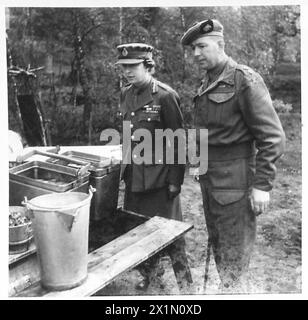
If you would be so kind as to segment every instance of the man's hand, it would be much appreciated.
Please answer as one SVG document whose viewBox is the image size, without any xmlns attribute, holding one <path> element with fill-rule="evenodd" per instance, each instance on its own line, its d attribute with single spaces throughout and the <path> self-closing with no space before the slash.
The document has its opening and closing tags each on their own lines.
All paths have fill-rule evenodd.
<svg viewBox="0 0 308 320">
<path fill-rule="evenodd" d="M 181 187 L 179 186 L 174 185 L 170 184 L 168 187 L 168 195 L 169 199 L 173 199 L 174 198 L 180 193 L 181 189 Z"/>
<path fill-rule="evenodd" d="M 270 193 L 266 191 L 263 191 L 258 189 L 252 188 L 250 199 L 252 210 L 256 213 L 254 214 L 258 215 L 265 212 L 268 207 L 270 199 Z"/>
</svg>

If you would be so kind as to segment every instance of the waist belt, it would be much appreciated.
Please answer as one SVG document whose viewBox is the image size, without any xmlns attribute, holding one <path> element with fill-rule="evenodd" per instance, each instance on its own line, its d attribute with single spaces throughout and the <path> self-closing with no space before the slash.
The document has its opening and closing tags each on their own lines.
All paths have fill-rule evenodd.
<svg viewBox="0 0 308 320">
<path fill-rule="evenodd" d="M 219 161 L 232 160 L 242 158 L 247 158 L 256 154 L 256 149 L 252 140 L 244 143 L 222 146 L 208 146 L 208 161 Z"/>
</svg>

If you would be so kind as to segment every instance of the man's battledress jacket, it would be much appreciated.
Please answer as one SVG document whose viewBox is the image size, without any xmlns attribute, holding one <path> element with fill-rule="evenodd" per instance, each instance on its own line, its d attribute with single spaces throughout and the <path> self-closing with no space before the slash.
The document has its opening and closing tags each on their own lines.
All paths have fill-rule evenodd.
<svg viewBox="0 0 308 320">
<path fill-rule="evenodd" d="M 269 92 L 261 76 L 250 68 L 239 64 L 229 58 L 222 72 L 213 83 L 208 84 L 208 76 L 204 79 L 202 85 L 194 99 L 194 121 L 195 127 L 208 129 L 208 137 L 209 151 L 208 156 L 209 162 L 218 160 L 222 161 L 240 158 L 247 158 L 257 152 L 255 162 L 255 173 L 251 185 L 259 190 L 270 191 L 275 175 L 275 167 L 274 163 L 284 151 L 285 137 L 280 121 L 274 109 Z M 227 181 L 227 175 L 223 178 L 219 172 L 218 181 L 214 181 L 214 187 L 232 188 L 243 188 L 234 179 L 236 173 L 230 174 L 233 181 Z"/>
</svg>

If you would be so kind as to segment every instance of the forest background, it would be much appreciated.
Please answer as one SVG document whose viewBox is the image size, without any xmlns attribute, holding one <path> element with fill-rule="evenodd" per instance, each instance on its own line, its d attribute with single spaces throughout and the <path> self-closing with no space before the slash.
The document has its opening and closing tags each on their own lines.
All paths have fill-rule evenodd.
<svg viewBox="0 0 308 320">
<path fill-rule="evenodd" d="M 251 293 L 302 293 L 302 148 L 301 81 L 301 30 L 303 6 L 276 5 L 271 6 L 163 7 L 112 7 L 78 8 L 26 7 L 6 8 L 6 19 L 8 83 L 8 121 L 9 129 L 19 132 L 27 145 L 41 145 L 44 139 L 35 140 L 31 134 L 38 123 L 25 123 L 21 116 L 21 108 L 32 104 L 42 113 L 42 124 L 46 134 L 45 141 L 48 145 L 98 145 L 101 131 L 107 128 L 121 129 L 118 115 L 120 86 L 125 85 L 125 79 L 115 65 L 117 58 L 116 45 L 128 42 L 145 42 L 155 47 L 154 58 L 156 62 L 156 77 L 178 91 L 181 99 L 181 106 L 187 127 L 192 126 L 192 99 L 203 76 L 193 62 L 193 55 L 189 48 L 183 48 L 179 42 L 183 32 L 195 22 L 208 18 L 217 18 L 224 24 L 225 32 L 226 52 L 236 61 L 247 65 L 260 72 L 266 82 L 287 137 L 287 146 L 284 156 L 277 161 L 277 176 L 271 196 L 272 201 L 268 212 L 258 217 L 257 239 L 250 267 L 252 279 Z M 205 269 L 207 236 L 199 185 L 186 175 L 181 194 L 184 221 L 194 224 L 194 229 L 186 235 L 187 253 L 194 282 L 192 293 L 202 293 Z M 98 295 L 138 295 L 135 289 L 138 274 L 135 270 L 131 270 L 102 290 Z M 167 295 L 179 293 L 169 260 L 164 258 L 163 263 L 166 271 L 163 280 L 166 285 L 163 290 L 159 284 L 154 284 L 144 293 L 150 295 Z M 210 266 L 207 293 L 219 293 L 219 280 L 212 258 Z M 123 187 L 119 199 L 119 206 L 123 201 Z M 2 180 L 7 182 L 7 170 Z M 6 263 L 2 275 L 7 273 Z M 29 113 L 28 118 L 35 119 Z"/>
<path fill-rule="evenodd" d="M 101 144 L 99 137 L 102 130 L 108 128 L 121 129 L 118 114 L 120 87 L 126 84 L 120 70 L 115 65 L 117 58 L 116 46 L 122 43 L 133 42 L 145 42 L 155 47 L 154 58 L 156 62 L 155 77 L 173 87 L 181 96 L 181 106 L 187 127 L 191 125 L 192 98 L 203 76 L 193 62 L 193 55 L 190 49 L 181 46 L 180 39 L 184 31 L 196 22 L 210 17 L 218 19 L 224 24 L 225 32 L 226 52 L 236 61 L 250 66 L 262 74 L 269 88 L 276 110 L 280 113 L 293 112 L 297 113 L 301 112 L 300 33 L 300 6 L 221 6 L 217 7 L 144 7 L 58 8 L 46 7 L 6 8 L 7 59 L 8 71 L 8 113 L 9 129 L 19 132 L 27 145 L 66 145 Z M 42 114 L 42 124 L 46 137 L 38 142 L 26 137 L 24 133 L 35 129 L 21 119 L 22 97 L 32 94 L 35 98 L 35 104 Z M 20 67 L 27 72 L 16 72 Z M 32 77 L 30 71 L 37 68 Z"/>
</svg>

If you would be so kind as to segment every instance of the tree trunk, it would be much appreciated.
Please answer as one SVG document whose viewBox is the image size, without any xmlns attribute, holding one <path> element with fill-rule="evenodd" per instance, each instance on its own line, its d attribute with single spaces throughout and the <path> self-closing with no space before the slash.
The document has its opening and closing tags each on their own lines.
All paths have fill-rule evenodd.
<svg viewBox="0 0 308 320">
<path fill-rule="evenodd" d="M 123 19 L 124 21 L 123 13 L 123 9 L 121 6 L 119 9 L 119 44 L 122 44 L 123 40 Z M 122 74 L 119 74 L 119 90 L 121 90 L 123 83 L 123 81 Z M 118 110 L 120 110 L 120 98 L 118 101 Z M 116 113 L 115 118 L 117 114 L 118 113 Z"/>
<path fill-rule="evenodd" d="M 123 40 L 123 19 L 124 21 L 123 16 L 123 9 L 121 6 L 119 9 L 119 44 L 122 44 Z M 122 86 L 122 81 L 123 83 L 122 75 L 121 73 L 119 77 L 120 89 Z"/>
<path fill-rule="evenodd" d="M 76 11 L 74 14 L 74 49 L 76 65 L 77 71 L 78 71 L 80 84 L 82 88 L 85 102 L 84 105 L 83 121 L 82 126 L 81 133 L 84 137 L 88 132 L 88 144 L 90 145 L 92 142 L 92 116 L 91 118 L 93 104 L 95 103 L 95 96 L 88 77 L 86 68 L 85 63 L 85 53 L 83 47 L 82 37 L 80 27 L 79 15 Z"/>
<path fill-rule="evenodd" d="M 187 50 L 185 45 L 183 48 L 183 56 L 182 73 L 182 82 L 184 82 L 186 78 L 186 68 Z M 181 20 L 182 32 L 184 33 L 186 30 L 186 21 L 185 17 L 184 8 L 180 7 L 180 14 Z"/>
</svg>

